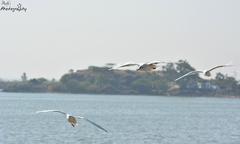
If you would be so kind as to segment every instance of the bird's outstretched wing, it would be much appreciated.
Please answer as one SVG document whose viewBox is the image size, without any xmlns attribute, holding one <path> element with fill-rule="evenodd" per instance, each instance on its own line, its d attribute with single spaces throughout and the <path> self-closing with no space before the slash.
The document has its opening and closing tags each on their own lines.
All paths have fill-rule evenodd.
<svg viewBox="0 0 240 144">
<path fill-rule="evenodd" d="M 83 119 L 88 122 L 100 129 L 106 132 L 107 133 L 109 132 L 101 126 L 90 120 L 84 117 L 78 116 L 76 117 L 82 119 Z"/>
<path fill-rule="evenodd" d="M 152 62 L 148 62 L 145 64 L 151 65 L 152 64 L 156 65 L 161 63 L 165 63 L 167 62 L 159 61 L 150 61 Z"/>
<path fill-rule="evenodd" d="M 129 62 L 122 64 L 118 64 L 109 69 L 110 70 L 112 70 L 120 68 L 132 66 L 136 66 L 140 67 L 140 64 L 135 63 L 131 62 Z"/>
<path fill-rule="evenodd" d="M 135 63 L 126 63 L 122 65 L 117 66 L 119 67 L 118 68 L 124 67 L 135 66 L 141 66 L 139 64 Z"/>
<path fill-rule="evenodd" d="M 234 65 L 230 65 L 226 64 L 227 65 L 222 65 L 216 66 L 208 70 L 205 71 L 208 72 L 209 72 L 215 69 L 223 67 L 233 66 Z"/>
<path fill-rule="evenodd" d="M 182 76 L 174 80 L 177 81 L 187 76 L 192 75 L 199 73 L 204 73 L 201 71 L 191 71 Z"/>
<path fill-rule="evenodd" d="M 36 111 L 36 113 L 40 113 L 51 112 L 55 112 L 60 113 L 65 115 L 68 114 L 64 112 L 59 110 L 43 110 L 41 111 Z"/>
</svg>

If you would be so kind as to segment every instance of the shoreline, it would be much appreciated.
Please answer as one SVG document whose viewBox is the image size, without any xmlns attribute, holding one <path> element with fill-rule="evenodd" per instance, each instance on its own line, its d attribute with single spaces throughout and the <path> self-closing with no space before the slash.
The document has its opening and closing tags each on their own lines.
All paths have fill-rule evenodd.
<svg viewBox="0 0 240 144">
<path fill-rule="evenodd" d="M 103 96 L 101 95 L 110 96 L 141 96 L 158 97 L 174 97 L 191 98 L 205 98 L 203 97 L 208 98 L 229 98 L 233 99 L 238 98 L 236 99 L 240 98 L 240 96 L 228 95 L 230 96 L 224 95 L 218 95 L 220 96 L 213 95 L 215 96 L 211 95 L 156 95 L 140 94 L 111 94 L 95 93 L 69 93 L 53 92 L 10 92 L 0 91 L 0 93 L 7 93 L 11 94 L 9 93 L 22 94 L 52 94 L 69 95 L 88 95 Z"/>
</svg>

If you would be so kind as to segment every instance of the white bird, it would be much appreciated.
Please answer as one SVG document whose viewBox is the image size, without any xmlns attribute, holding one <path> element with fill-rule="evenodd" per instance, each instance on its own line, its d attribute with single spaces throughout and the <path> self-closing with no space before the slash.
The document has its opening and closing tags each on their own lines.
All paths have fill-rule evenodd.
<svg viewBox="0 0 240 144">
<path fill-rule="evenodd" d="M 202 70 L 191 71 L 180 77 L 174 80 L 177 81 L 187 76 L 193 75 L 201 73 L 205 74 L 203 75 L 209 77 L 211 76 L 211 71 L 215 69 L 223 67 L 232 66 L 232 65 L 227 64 L 225 65 L 219 65 L 214 67 L 210 69 L 201 71 Z"/>
<path fill-rule="evenodd" d="M 65 115 L 68 122 L 74 127 L 77 125 L 77 118 L 86 120 L 88 122 L 92 124 L 98 128 L 106 132 L 108 132 L 108 131 L 99 125 L 92 121 L 84 117 L 80 116 L 74 116 L 69 114 L 62 111 L 56 110 L 44 110 L 40 111 L 36 111 L 36 113 L 52 112 L 55 112 L 60 113 Z"/>
<path fill-rule="evenodd" d="M 167 62 L 155 61 L 151 61 L 153 62 L 141 63 L 136 63 L 128 62 L 124 64 L 116 66 L 117 67 L 112 69 L 127 67 L 132 66 L 137 66 L 137 68 L 138 66 L 137 71 L 151 71 L 156 69 L 158 64 L 162 63 L 166 63 Z"/>
</svg>

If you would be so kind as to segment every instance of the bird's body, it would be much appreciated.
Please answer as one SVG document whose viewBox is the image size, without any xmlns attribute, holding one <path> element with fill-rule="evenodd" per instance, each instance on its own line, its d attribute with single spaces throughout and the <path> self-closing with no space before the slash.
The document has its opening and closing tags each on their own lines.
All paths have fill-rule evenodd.
<svg viewBox="0 0 240 144">
<path fill-rule="evenodd" d="M 187 76 L 193 75 L 201 73 L 203 73 L 204 76 L 209 77 L 211 76 L 211 71 L 215 70 L 215 69 L 229 66 L 233 66 L 231 65 L 218 65 L 220 66 L 216 66 L 210 69 L 201 71 L 202 70 L 199 70 L 191 71 L 187 73 L 182 76 L 181 76 L 178 78 L 174 80 L 177 81 Z"/>
<path fill-rule="evenodd" d="M 151 71 L 156 69 L 157 68 L 157 64 L 153 63 L 149 63 L 151 64 L 144 64 L 140 66 L 137 70 L 138 71 Z"/>
<path fill-rule="evenodd" d="M 77 119 L 75 117 L 71 116 L 70 115 L 67 119 L 70 124 L 74 127 L 77 125 Z"/>
<path fill-rule="evenodd" d="M 80 116 L 74 116 L 69 114 L 62 111 L 56 110 L 45 110 L 41 111 L 37 111 L 36 113 L 52 112 L 55 112 L 60 113 L 65 115 L 67 120 L 73 127 L 77 126 L 78 121 L 76 120 L 79 119 L 83 119 L 88 122 L 92 124 L 102 130 L 106 132 L 108 132 L 108 131 L 99 125 L 88 119 L 84 117 Z"/>
</svg>

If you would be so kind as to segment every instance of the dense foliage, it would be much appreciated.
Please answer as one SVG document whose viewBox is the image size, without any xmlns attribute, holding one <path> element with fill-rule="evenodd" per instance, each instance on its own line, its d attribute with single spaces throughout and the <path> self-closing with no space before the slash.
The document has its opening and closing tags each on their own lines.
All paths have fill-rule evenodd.
<svg viewBox="0 0 240 144">
<path fill-rule="evenodd" d="M 174 82 L 174 79 L 194 69 L 187 61 L 180 61 L 176 63 L 169 63 L 163 66 L 161 70 L 152 72 L 135 71 L 125 70 L 110 70 L 106 67 L 99 67 L 91 66 L 86 70 L 79 70 L 75 72 L 71 69 L 68 73 L 63 75 L 59 81 L 54 80 L 50 81 L 44 78 L 33 79 L 27 80 L 26 73 L 22 77 L 22 81 L 14 81 L 8 82 L 0 81 L 0 88 L 7 92 L 53 92 L 76 93 L 85 93 L 108 94 L 134 94 L 141 95 L 139 94 L 150 95 L 192 95 L 190 96 L 200 95 L 235 96 L 240 96 L 240 85 L 238 81 L 233 77 L 231 77 L 218 73 L 214 79 L 209 80 L 205 80 L 201 78 L 197 75 L 193 75 L 185 78 L 177 82 Z"/>
</svg>

